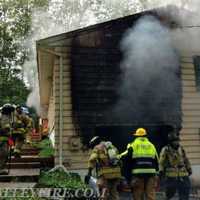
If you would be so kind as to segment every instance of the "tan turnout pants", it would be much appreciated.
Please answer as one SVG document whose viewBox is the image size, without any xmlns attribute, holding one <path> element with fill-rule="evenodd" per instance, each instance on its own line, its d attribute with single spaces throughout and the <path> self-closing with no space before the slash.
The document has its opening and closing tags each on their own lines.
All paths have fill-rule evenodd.
<svg viewBox="0 0 200 200">
<path fill-rule="evenodd" d="M 99 189 L 101 197 L 99 198 L 102 200 L 119 200 L 119 193 L 117 189 L 117 187 L 119 183 L 119 179 L 105 179 L 105 178 L 101 176 L 102 177 L 99 177 L 97 181 L 97 185 Z"/>
<path fill-rule="evenodd" d="M 156 193 L 157 177 L 155 176 L 148 176 L 144 177 L 133 177 L 131 181 L 131 186 L 133 198 L 135 200 L 142 200 L 144 195 L 145 197 L 146 195 L 146 200 L 155 200 L 156 198 Z"/>
</svg>

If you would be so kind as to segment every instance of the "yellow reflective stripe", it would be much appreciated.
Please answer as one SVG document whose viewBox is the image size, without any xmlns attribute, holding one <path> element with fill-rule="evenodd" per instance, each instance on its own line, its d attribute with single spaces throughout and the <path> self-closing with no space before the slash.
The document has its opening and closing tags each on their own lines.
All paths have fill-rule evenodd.
<svg viewBox="0 0 200 200">
<path fill-rule="evenodd" d="M 18 128 L 14 130 L 13 131 L 14 134 L 18 133 L 22 134 L 25 133 L 25 129 L 23 128 Z"/>
<path fill-rule="evenodd" d="M 7 141 L 8 139 L 8 137 L 6 136 L 0 136 L 0 141 Z"/>
<path fill-rule="evenodd" d="M 150 154 L 152 155 L 148 154 L 144 154 L 142 155 L 133 155 L 133 158 L 155 158 L 155 155 Z"/>
<path fill-rule="evenodd" d="M 132 172 L 134 174 L 147 173 L 156 173 L 156 170 L 154 169 L 133 169 Z"/>
<path fill-rule="evenodd" d="M 166 172 L 166 176 L 169 177 L 175 177 L 188 176 L 188 172 Z"/>
<path fill-rule="evenodd" d="M 123 153 L 119 154 L 119 156 L 120 158 L 128 154 L 128 150 L 124 151 Z"/>
<path fill-rule="evenodd" d="M 120 167 L 111 167 L 113 168 L 109 167 L 103 167 L 99 169 L 98 172 L 98 176 L 99 176 L 103 175 L 104 177 L 109 179 L 110 178 L 120 178 L 121 176 L 121 171 Z"/>
</svg>

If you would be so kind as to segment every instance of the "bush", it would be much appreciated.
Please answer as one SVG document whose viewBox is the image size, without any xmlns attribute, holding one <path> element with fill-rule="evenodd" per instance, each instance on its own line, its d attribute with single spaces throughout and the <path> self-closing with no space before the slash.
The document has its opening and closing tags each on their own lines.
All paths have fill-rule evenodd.
<svg viewBox="0 0 200 200">
<path fill-rule="evenodd" d="M 58 170 L 50 172 L 41 172 L 41 174 L 39 178 L 38 184 L 43 187 L 61 188 L 77 189 L 81 188 L 85 188 L 87 187 L 82 181 L 79 174 L 75 173 L 67 173 L 63 170 L 59 170 L 58 168 Z"/>
<path fill-rule="evenodd" d="M 54 149 L 52 145 L 51 140 L 48 138 L 45 139 L 36 144 L 33 144 L 33 146 L 40 149 L 39 156 L 42 157 L 50 157 L 54 156 Z"/>
</svg>

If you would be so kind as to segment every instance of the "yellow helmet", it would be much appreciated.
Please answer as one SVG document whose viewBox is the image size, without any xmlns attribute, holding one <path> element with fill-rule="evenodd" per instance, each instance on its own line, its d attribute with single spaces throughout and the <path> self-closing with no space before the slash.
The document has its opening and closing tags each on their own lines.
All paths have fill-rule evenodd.
<svg viewBox="0 0 200 200">
<path fill-rule="evenodd" d="M 146 136 L 147 134 L 146 130 L 143 128 L 138 128 L 134 134 L 134 136 Z"/>
</svg>

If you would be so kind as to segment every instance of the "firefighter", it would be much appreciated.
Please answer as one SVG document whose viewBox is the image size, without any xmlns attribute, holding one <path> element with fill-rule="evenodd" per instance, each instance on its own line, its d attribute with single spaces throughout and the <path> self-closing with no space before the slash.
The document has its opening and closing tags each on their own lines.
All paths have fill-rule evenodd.
<svg viewBox="0 0 200 200">
<path fill-rule="evenodd" d="M 34 123 L 32 117 L 30 115 L 29 111 L 27 107 L 22 107 L 23 114 L 24 114 L 27 119 L 26 120 L 28 124 L 26 127 L 26 137 L 25 139 L 27 144 L 31 144 L 32 141 L 30 140 L 32 139 L 31 136 L 32 130 L 34 126 Z"/>
<path fill-rule="evenodd" d="M 14 141 L 14 149 L 13 153 L 15 157 L 20 157 L 21 151 L 22 146 L 23 146 L 26 135 L 26 134 L 29 130 L 31 125 L 29 117 L 28 117 L 24 114 L 21 106 L 17 106 L 15 112 L 14 120 L 13 125 L 12 137 Z"/>
<path fill-rule="evenodd" d="M 10 136 L 11 129 L 12 123 L 12 115 L 14 111 L 14 107 L 10 104 L 6 104 L 1 108 L 0 125 L 0 175 L 9 173 L 5 170 L 7 159 L 8 161 L 9 149 L 8 144 L 8 140 Z"/>
<path fill-rule="evenodd" d="M 147 200 L 155 200 L 156 198 L 157 175 L 158 173 L 158 156 L 157 151 L 155 147 L 148 139 L 146 130 L 143 128 L 138 128 L 134 134 L 135 138 L 132 142 L 127 145 L 127 150 L 121 154 L 120 155 L 121 159 L 125 156 L 127 157 L 131 157 L 132 161 L 130 164 L 132 169 L 131 172 L 131 178 L 130 185 L 133 197 L 134 200 L 139 200 L 143 199 L 145 194 Z"/>
<path fill-rule="evenodd" d="M 164 181 L 166 197 L 167 200 L 171 199 L 175 194 L 177 192 L 178 192 L 180 200 L 188 200 L 189 198 L 189 194 L 191 185 L 189 177 L 192 173 L 192 171 L 190 163 L 183 148 L 179 143 L 179 137 L 174 133 L 172 133 L 168 135 L 169 144 L 162 148 L 160 155 L 159 167 L 160 173 L 161 178 L 165 178 Z"/>
<path fill-rule="evenodd" d="M 90 142 L 90 147 L 93 149 L 89 158 L 89 163 L 88 174 L 86 177 L 86 183 L 88 183 L 90 178 L 92 174 L 92 170 L 96 168 L 97 180 L 97 185 L 99 189 L 101 197 L 101 199 L 114 200 L 119 200 L 119 194 L 117 190 L 117 186 L 118 186 L 121 175 L 120 165 L 118 157 L 118 151 L 116 147 L 110 142 L 106 142 L 101 140 L 98 136 L 95 136 Z"/>
</svg>

